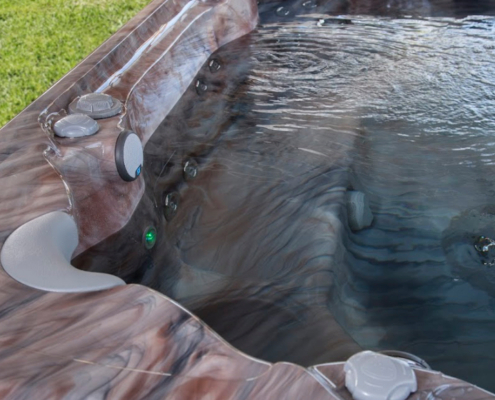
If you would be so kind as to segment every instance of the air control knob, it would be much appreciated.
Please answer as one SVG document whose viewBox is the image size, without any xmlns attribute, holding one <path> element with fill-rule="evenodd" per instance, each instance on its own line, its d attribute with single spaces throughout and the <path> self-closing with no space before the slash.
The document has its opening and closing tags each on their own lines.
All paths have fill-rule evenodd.
<svg viewBox="0 0 495 400">
<path fill-rule="evenodd" d="M 98 132 L 99 128 L 98 122 L 87 115 L 83 114 L 73 114 L 64 117 L 54 123 L 53 128 L 54 132 L 58 137 L 71 138 L 76 138 L 88 136 L 93 135 Z"/>
<path fill-rule="evenodd" d="M 119 114 L 122 110 L 122 103 L 118 100 L 109 95 L 101 93 L 90 93 L 77 98 L 69 104 L 69 112 L 72 114 L 85 114 L 95 119 L 108 118 Z"/>
</svg>

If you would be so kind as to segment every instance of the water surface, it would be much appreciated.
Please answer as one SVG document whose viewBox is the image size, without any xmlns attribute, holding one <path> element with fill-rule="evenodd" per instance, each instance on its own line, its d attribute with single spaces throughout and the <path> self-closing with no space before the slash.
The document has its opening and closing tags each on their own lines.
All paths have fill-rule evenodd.
<svg viewBox="0 0 495 400">
<path fill-rule="evenodd" d="M 365 2 L 327 2 L 314 8 L 299 2 L 283 2 L 286 12 L 276 3 L 261 4 L 261 24 L 255 32 L 222 48 L 212 57 L 220 68 L 206 64 L 197 79 L 156 132 L 145 149 L 146 194 L 128 228 L 75 260 L 81 268 L 117 273 L 128 281 L 146 284 L 181 302 L 240 350 L 270 361 L 289 361 L 307 365 L 344 359 L 360 348 L 405 350 L 420 356 L 436 369 L 494 391 L 495 347 L 495 257 L 492 248 L 480 253 L 475 246 L 487 238 L 495 240 L 495 176 L 495 21 L 486 8 L 472 2 L 464 11 L 459 2 L 392 2 L 380 11 Z M 374 221 L 368 229 L 351 231 L 346 212 L 346 191 L 361 191 L 369 198 Z M 149 223 L 157 226 L 159 239 L 153 251 L 136 250 L 142 232 Z M 176 217 L 163 219 L 163 195 L 176 190 L 181 200 Z M 199 164 L 198 178 L 186 181 L 180 173 L 182 163 L 193 157 Z M 450 3 L 442 15 L 439 3 Z M 486 16 L 465 16 L 478 11 Z"/>
<path fill-rule="evenodd" d="M 327 305 L 353 339 L 365 348 L 406 350 L 426 359 L 433 367 L 495 391 L 491 378 L 495 363 L 495 289 L 493 268 L 480 262 L 464 275 L 462 257 L 448 252 L 471 252 L 475 244 L 466 237 L 484 234 L 482 227 L 458 233 L 447 251 L 444 238 L 453 220 L 461 220 L 454 229 L 459 231 L 466 211 L 494 203 L 495 125 L 495 20 L 489 17 L 472 17 L 461 20 L 446 18 L 390 18 L 363 16 L 342 16 L 353 23 L 341 22 L 323 14 L 307 14 L 284 21 L 265 22 L 249 39 L 249 53 L 246 59 L 245 41 L 229 45 L 217 55 L 239 51 L 250 68 L 235 97 L 235 122 L 228 126 L 206 162 L 211 179 L 206 192 L 211 205 L 203 210 L 212 217 L 205 217 L 182 245 L 182 260 L 225 274 L 266 280 L 298 277 L 300 292 L 319 305 L 322 293 L 328 295 Z M 361 190 L 369 197 L 375 220 L 371 228 L 352 233 L 342 213 L 343 193 L 346 189 Z M 457 236 L 468 245 L 456 244 Z M 229 205 L 219 213 L 223 201 Z"/>
</svg>

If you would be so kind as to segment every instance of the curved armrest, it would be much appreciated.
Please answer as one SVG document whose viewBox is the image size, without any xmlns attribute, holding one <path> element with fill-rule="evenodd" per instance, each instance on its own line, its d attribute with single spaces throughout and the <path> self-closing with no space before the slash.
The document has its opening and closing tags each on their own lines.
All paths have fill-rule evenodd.
<svg viewBox="0 0 495 400">
<path fill-rule="evenodd" d="M 38 289 L 55 292 L 84 292 L 102 290 L 125 284 L 124 280 L 112 275 L 79 270 L 71 265 L 71 256 L 78 244 L 78 232 L 74 219 L 65 212 L 58 211 L 49 213 L 29 221 L 14 231 L 7 239 L 2 249 L 0 257 L 3 268 L 12 278 L 25 285 Z"/>
</svg>

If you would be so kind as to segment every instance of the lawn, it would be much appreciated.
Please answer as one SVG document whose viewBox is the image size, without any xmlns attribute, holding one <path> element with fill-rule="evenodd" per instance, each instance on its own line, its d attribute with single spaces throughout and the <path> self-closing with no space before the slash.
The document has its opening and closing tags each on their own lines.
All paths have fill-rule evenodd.
<svg viewBox="0 0 495 400">
<path fill-rule="evenodd" d="M 15 116 L 109 37 L 151 0 L 0 0 L 0 127 Z"/>
</svg>

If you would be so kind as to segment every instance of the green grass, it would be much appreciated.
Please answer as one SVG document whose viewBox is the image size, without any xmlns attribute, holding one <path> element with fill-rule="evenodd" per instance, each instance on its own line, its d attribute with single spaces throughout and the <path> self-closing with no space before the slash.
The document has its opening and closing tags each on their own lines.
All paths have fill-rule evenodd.
<svg viewBox="0 0 495 400">
<path fill-rule="evenodd" d="M 0 0 L 0 127 L 15 116 L 109 37 L 146 5 L 151 0 Z"/>
</svg>

